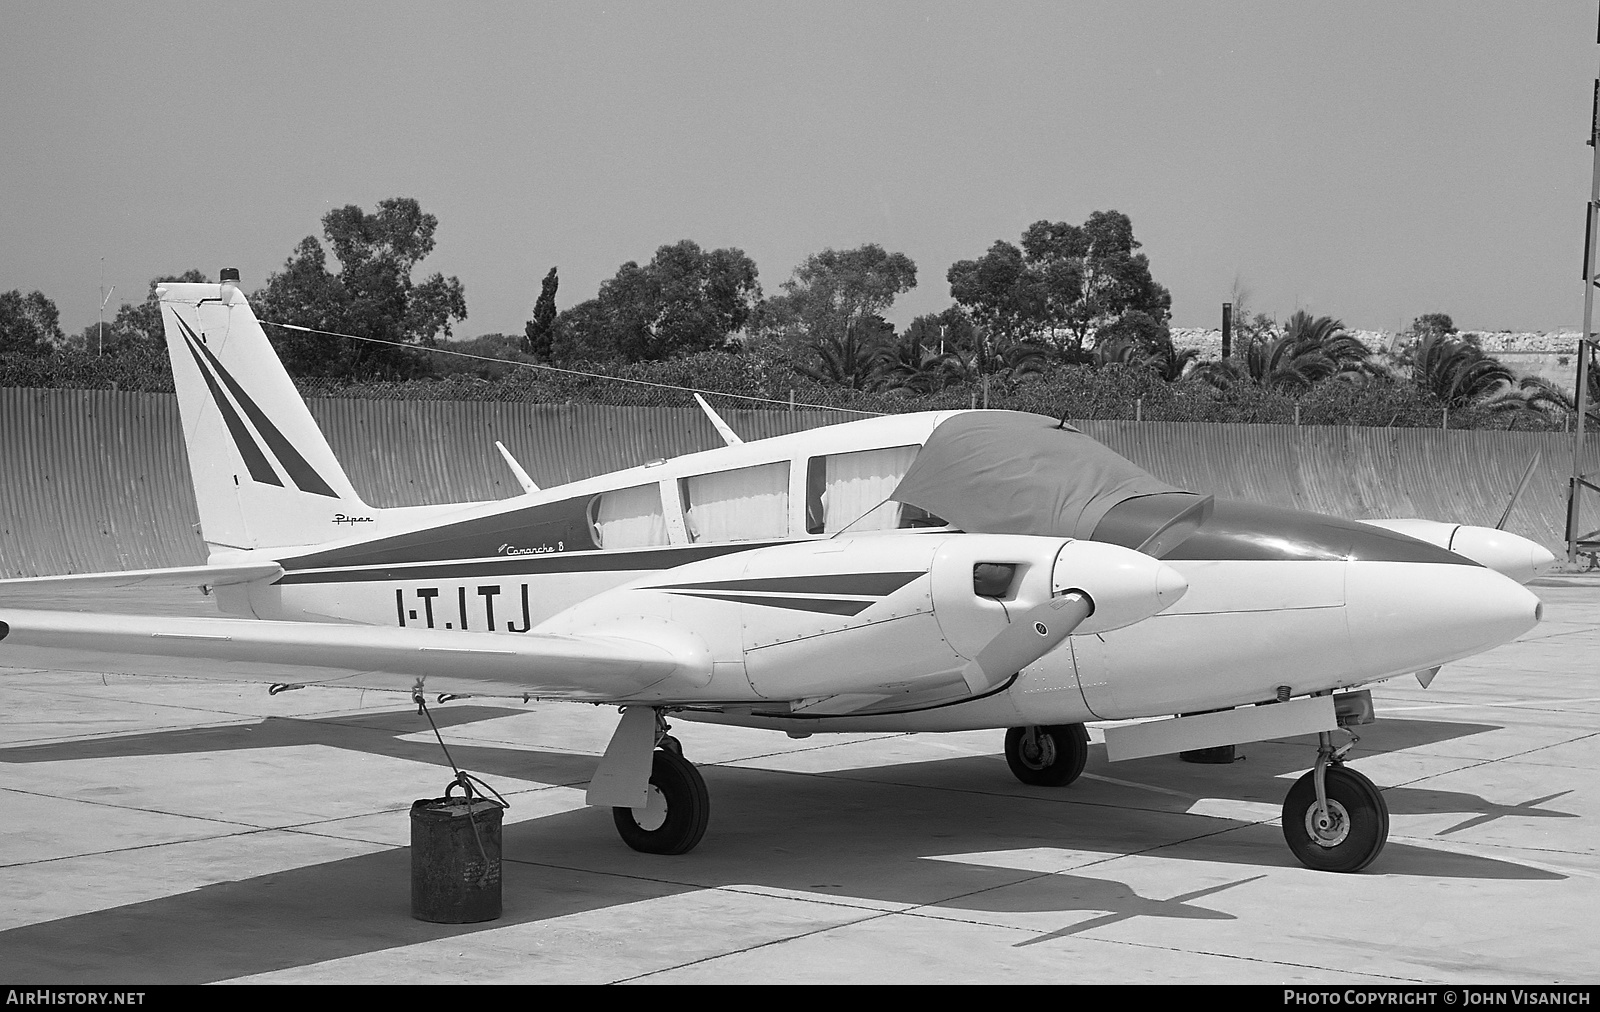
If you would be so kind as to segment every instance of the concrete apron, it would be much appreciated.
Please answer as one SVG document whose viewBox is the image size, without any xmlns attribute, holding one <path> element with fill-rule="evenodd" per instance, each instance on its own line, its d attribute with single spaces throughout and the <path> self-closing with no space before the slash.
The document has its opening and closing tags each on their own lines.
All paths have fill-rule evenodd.
<svg viewBox="0 0 1600 1012">
<path fill-rule="evenodd" d="M 1164 756 L 1109 766 L 1096 728 L 1086 776 L 1068 789 L 1026 788 L 1011 777 L 1000 754 L 1002 733 L 822 736 L 796 742 L 772 733 L 675 722 L 688 757 L 700 764 L 712 796 L 712 824 L 700 848 L 680 858 L 635 854 L 616 837 L 609 812 L 583 807 L 583 788 L 616 720 L 614 708 L 459 700 L 433 709 L 458 762 L 505 793 L 503 916 L 486 924 L 426 924 L 410 917 L 409 805 L 440 792 L 451 775 L 425 722 L 402 697 L 315 688 L 271 697 L 259 686 L 33 671 L 0 670 L 0 979 L 58 983 L 293 982 L 1300 982 L 1543 983 L 1593 980 L 1600 867 L 1597 844 L 1600 695 L 1591 674 L 1600 646 L 1600 580 L 1560 577 L 1537 584 L 1548 618 L 1522 641 L 1446 669 L 1427 691 L 1405 678 L 1377 687 L 1378 717 L 1355 752 L 1355 765 L 1384 789 L 1393 816 L 1390 843 L 1368 872 L 1348 877 L 1306 871 L 1289 855 L 1275 820 L 1285 791 L 1314 758 L 1314 738 L 1249 744 L 1233 766 L 1195 766 Z M 209 614 L 210 601 L 140 593 L 135 600 L 109 595 L 51 606 Z"/>
</svg>

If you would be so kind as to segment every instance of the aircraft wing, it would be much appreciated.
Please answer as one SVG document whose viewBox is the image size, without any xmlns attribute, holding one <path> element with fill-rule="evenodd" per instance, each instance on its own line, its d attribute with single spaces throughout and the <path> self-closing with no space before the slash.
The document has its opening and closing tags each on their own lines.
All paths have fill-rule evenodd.
<svg viewBox="0 0 1600 1012">
<path fill-rule="evenodd" d="M 0 602 L 21 601 L 66 591 L 119 589 L 138 586 L 157 587 L 216 587 L 275 579 L 283 573 L 282 567 L 272 561 L 228 566 L 197 566 L 0 580 Z"/>
<path fill-rule="evenodd" d="M 410 691 L 421 678 L 427 693 L 524 696 L 585 701 L 625 701 L 640 690 L 676 675 L 703 684 L 709 675 L 709 662 L 685 649 L 613 635 L 497 634 L 320 623 L 60 612 L 0 608 L 0 666 L 77 670 Z"/>
</svg>

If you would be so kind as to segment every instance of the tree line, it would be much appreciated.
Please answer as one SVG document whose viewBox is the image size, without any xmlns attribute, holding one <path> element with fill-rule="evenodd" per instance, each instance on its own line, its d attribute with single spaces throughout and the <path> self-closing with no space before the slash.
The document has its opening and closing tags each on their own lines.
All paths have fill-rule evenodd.
<svg viewBox="0 0 1600 1012">
<path fill-rule="evenodd" d="M 419 265 L 434 250 L 438 221 L 412 198 L 389 198 L 370 213 L 350 204 L 322 217 L 322 237 L 306 236 L 250 300 L 269 324 L 268 335 L 293 376 L 342 384 L 411 383 L 429 387 L 461 376 L 493 381 L 517 363 L 651 375 L 721 376 L 771 395 L 776 385 L 834 402 L 852 397 L 903 403 L 1022 390 L 1133 389 L 1147 389 L 1152 408 L 1185 402 L 1184 418 L 1246 403 L 1306 399 L 1321 405 L 1362 404 L 1360 423 L 1395 406 L 1390 424 L 1438 409 L 1542 429 L 1567 424 L 1572 399 L 1543 381 L 1517 378 L 1436 312 L 1419 317 L 1393 349 L 1368 349 L 1335 318 L 1298 312 L 1283 323 L 1240 307 L 1236 353 L 1227 360 L 1199 361 L 1194 349 L 1176 350 L 1170 334 L 1171 293 L 1156 281 L 1127 214 L 1097 210 L 1082 224 L 1040 220 L 1014 241 L 996 240 L 980 255 L 951 264 L 945 274 L 952 305 L 898 330 L 885 318 L 897 298 L 917 286 L 917 264 L 876 244 L 810 254 L 769 297 L 753 260 L 738 248 L 706 249 L 689 239 L 659 247 L 648 263 L 624 262 L 592 297 L 559 309 L 559 268 L 549 268 L 521 335 L 491 334 L 447 345 L 479 359 L 430 356 L 468 316 L 463 284 L 436 272 L 418 279 Z M 106 384 L 159 388 L 166 367 L 156 286 L 167 281 L 207 281 L 198 269 L 152 279 L 144 301 L 122 305 L 111 321 L 65 336 L 54 304 L 40 292 L 0 294 L 0 385 Z"/>
</svg>

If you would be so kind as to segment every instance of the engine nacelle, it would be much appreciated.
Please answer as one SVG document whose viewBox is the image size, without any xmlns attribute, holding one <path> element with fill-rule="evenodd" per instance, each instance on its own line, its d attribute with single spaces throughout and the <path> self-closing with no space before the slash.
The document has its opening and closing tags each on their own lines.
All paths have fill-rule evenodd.
<svg viewBox="0 0 1600 1012">
<path fill-rule="evenodd" d="M 680 698 L 814 700 L 831 697 L 920 699 L 932 692 L 957 691 L 978 681 L 967 670 L 996 638 L 1018 623 L 1047 630 L 1033 640 L 1013 628 L 1008 647 L 1000 651 L 1006 678 L 1052 648 L 1071 631 L 1098 632 L 1131 624 L 1171 606 L 1188 587 L 1179 573 L 1151 557 L 1109 544 L 1020 535 L 873 534 L 796 543 L 726 555 L 655 574 L 583 602 L 540 627 L 540 632 L 589 632 L 649 642 L 676 642 L 673 632 L 705 647 L 709 678 L 673 678 L 650 689 Z M 1029 613 L 1074 591 L 1083 593 L 1094 607 L 1083 622 L 1057 620 L 1049 609 L 1032 618 Z"/>
<path fill-rule="evenodd" d="M 1018 617 L 1053 598 L 1078 589 L 1093 602 L 1093 612 L 1073 631 L 1083 634 L 1105 632 L 1138 622 L 1164 610 L 1180 599 L 1189 586 L 1180 573 L 1160 561 L 1130 549 L 1100 542 L 1007 535 L 965 535 L 947 540 L 932 563 L 933 603 L 946 639 L 965 657 L 974 658 Z"/>
</svg>

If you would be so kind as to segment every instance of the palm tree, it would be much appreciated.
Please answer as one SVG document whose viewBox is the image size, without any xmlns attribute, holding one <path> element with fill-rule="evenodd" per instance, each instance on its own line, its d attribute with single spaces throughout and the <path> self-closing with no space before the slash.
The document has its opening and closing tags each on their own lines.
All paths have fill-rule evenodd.
<svg viewBox="0 0 1600 1012">
<path fill-rule="evenodd" d="M 1510 414 L 1513 426 L 1517 417 L 1544 419 L 1552 413 L 1571 412 L 1574 407 L 1572 399 L 1548 381 L 1532 376 L 1518 377 L 1501 362 L 1467 341 L 1445 334 L 1429 334 L 1416 347 L 1413 376 L 1418 385 L 1434 394 L 1447 408 L 1454 410 L 1471 407 L 1497 415 Z"/>
<path fill-rule="evenodd" d="M 993 365 L 992 374 L 1002 379 L 1013 381 L 1046 374 L 1050 369 L 1051 349 L 1028 342 L 1018 342 L 1003 348 Z"/>
<path fill-rule="evenodd" d="M 1461 409 L 1516 385 L 1516 378 L 1506 366 L 1469 342 L 1442 334 L 1428 334 L 1417 345 L 1413 367 L 1413 378 L 1418 385 L 1434 394 L 1448 409 Z"/>
<path fill-rule="evenodd" d="M 861 390 L 872 389 L 878 385 L 884 374 L 887 354 L 885 334 L 893 335 L 893 327 L 879 317 L 874 316 L 864 320 L 852 320 L 835 333 L 815 334 L 807 345 L 815 356 L 816 366 L 798 365 L 799 372 L 819 381 Z"/>
<path fill-rule="evenodd" d="M 1342 322 L 1332 317 L 1312 317 L 1302 310 L 1295 312 L 1279 334 L 1268 326 L 1258 326 L 1243 344 L 1243 354 L 1237 361 L 1200 363 L 1189 374 L 1196 380 L 1221 389 L 1246 379 L 1262 386 L 1293 392 L 1306 390 L 1319 382 L 1333 377 L 1356 380 L 1379 370 L 1369 362 L 1370 351 L 1362 342 L 1346 331 Z"/>
<path fill-rule="evenodd" d="M 1253 361 L 1259 355 L 1261 362 L 1260 372 L 1252 363 L 1252 374 L 1261 376 L 1258 382 L 1284 388 L 1304 390 L 1325 379 L 1364 372 L 1371 352 L 1362 342 L 1346 331 L 1343 322 L 1327 316 L 1313 318 L 1301 309 L 1291 316 L 1279 338 L 1266 347 L 1253 343 L 1247 350 L 1247 357 Z"/>
<path fill-rule="evenodd" d="M 1251 377 L 1247 370 L 1241 366 L 1238 357 L 1226 359 L 1211 359 L 1195 363 L 1183 378 L 1185 383 L 1191 383 L 1210 388 L 1214 391 L 1224 391 L 1238 383 L 1251 381 Z"/>
<path fill-rule="evenodd" d="M 1158 349 L 1154 349 L 1140 345 L 1134 338 L 1118 337 L 1108 341 L 1097 343 L 1093 353 L 1094 364 L 1099 367 L 1111 364 L 1120 364 L 1152 371 L 1164 381 L 1171 383 L 1183 378 L 1190 365 L 1198 358 L 1199 350 L 1191 348 L 1180 352 L 1169 341 Z"/>
<path fill-rule="evenodd" d="M 1573 411 L 1575 407 L 1571 398 L 1548 381 L 1536 376 L 1524 376 L 1488 395 L 1478 402 L 1478 406 L 1495 413 L 1513 413 L 1520 416 L 1543 418 L 1552 413 L 1564 414 Z"/>
<path fill-rule="evenodd" d="M 952 350 L 944 351 L 924 346 L 910 330 L 881 361 L 882 378 L 884 389 L 921 394 L 936 392 L 964 378 L 967 366 L 961 356 Z"/>
<path fill-rule="evenodd" d="M 1305 350 L 1314 350 L 1342 367 L 1356 366 L 1367 360 L 1371 351 L 1357 338 L 1347 332 L 1342 321 L 1326 316 L 1314 318 L 1301 309 L 1291 316 L 1284 328 L 1283 336 Z"/>
</svg>

